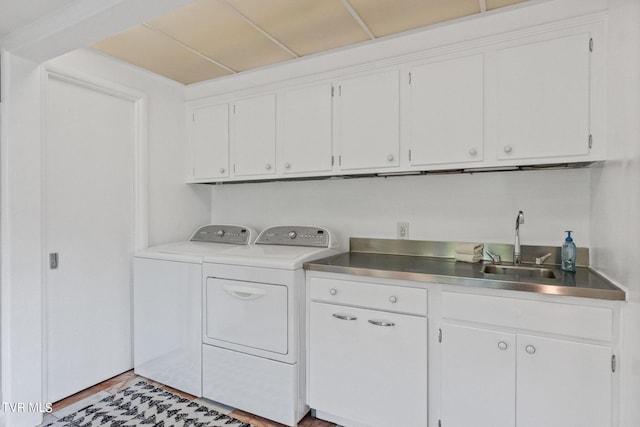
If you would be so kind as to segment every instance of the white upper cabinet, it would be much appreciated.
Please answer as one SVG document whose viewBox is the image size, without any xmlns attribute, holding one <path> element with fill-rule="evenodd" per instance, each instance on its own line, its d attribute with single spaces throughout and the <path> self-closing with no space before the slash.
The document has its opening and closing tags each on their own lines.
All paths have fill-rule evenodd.
<svg viewBox="0 0 640 427">
<path fill-rule="evenodd" d="M 300 76 L 288 81 L 286 73 L 279 82 L 252 88 L 243 88 L 205 100 L 197 100 L 190 106 L 187 175 L 188 182 L 238 181 L 338 175 L 411 173 L 445 169 L 508 168 L 520 166 L 592 162 L 606 159 L 606 42 L 603 22 L 585 22 L 564 27 L 536 28 L 438 48 L 399 58 L 391 57 L 353 68 L 336 66 L 331 72 Z"/>
<path fill-rule="evenodd" d="M 235 102 L 233 106 L 231 134 L 232 158 L 234 169 L 234 177 L 256 177 L 274 175 L 276 168 L 276 94 L 268 94 Z"/>
<path fill-rule="evenodd" d="M 324 174 L 332 171 L 333 139 L 332 116 L 333 112 L 332 87 L 330 83 L 290 90 L 278 94 L 278 137 L 277 141 L 278 159 L 278 173 L 283 175 L 296 174 Z"/>
<path fill-rule="evenodd" d="M 590 115 L 590 70 L 591 58 L 589 33 L 582 33 L 503 49 L 495 52 L 495 58 L 487 72 L 495 73 L 494 123 L 495 127 L 496 155 L 499 160 L 520 159 L 554 159 L 589 155 Z"/>
<path fill-rule="evenodd" d="M 187 182 L 198 182 L 229 177 L 229 107 L 227 103 L 218 105 L 208 106 L 191 110 L 187 115 L 188 142 L 187 147 Z"/>
<path fill-rule="evenodd" d="M 338 87 L 338 95 L 339 112 L 337 120 L 337 133 L 340 143 L 340 169 L 344 171 L 354 171 L 371 169 L 382 170 L 389 168 L 397 168 L 399 164 L 399 104 L 400 100 L 399 83 L 399 71 L 393 70 L 380 73 L 358 77 L 341 81 Z"/>
<path fill-rule="evenodd" d="M 470 56 L 431 63 L 411 68 L 409 83 L 409 103 L 407 118 L 409 128 L 408 155 L 410 166 L 418 166 L 473 162 L 480 162 L 483 158 L 484 137 L 483 106 L 483 54 Z"/>
</svg>

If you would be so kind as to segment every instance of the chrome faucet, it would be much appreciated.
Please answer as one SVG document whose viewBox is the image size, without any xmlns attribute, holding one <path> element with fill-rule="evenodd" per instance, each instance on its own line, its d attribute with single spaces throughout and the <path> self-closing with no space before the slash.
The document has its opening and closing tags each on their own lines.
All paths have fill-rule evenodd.
<svg viewBox="0 0 640 427">
<path fill-rule="evenodd" d="M 522 264 L 521 248 L 519 234 L 519 226 L 524 223 L 524 216 L 523 211 L 519 211 L 515 224 L 515 240 L 513 256 L 513 260 L 514 264 Z"/>
</svg>

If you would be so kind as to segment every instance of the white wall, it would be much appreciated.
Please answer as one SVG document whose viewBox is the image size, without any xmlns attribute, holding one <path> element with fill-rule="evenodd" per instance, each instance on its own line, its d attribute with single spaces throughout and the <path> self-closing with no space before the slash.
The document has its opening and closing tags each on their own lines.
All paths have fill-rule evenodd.
<svg viewBox="0 0 640 427">
<path fill-rule="evenodd" d="M 41 203 L 41 108 L 42 104 L 41 81 L 41 66 L 8 53 L 3 60 L 3 108 L 1 184 L 2 284 L 1 314 L 2 340 L 2 397 L 4 402 L 40 402 L 42 397 L 42 267 L 43 263 Z M 182 86 L 154 76 L 149 73 L 89 51 L 76 51 L 49 63 L 57 69 L 112 82 L 145 93 L 148 98 L 148 182 L 149 240 L 151 244 L 183 239 L 210 217 L 210 188 L 184 185 L 184 102 Z M 36 413 L 7 414 L 6 426 L 32 426 L 39 423 L 40 414 Z"/>
<path fill-rule="evenodd" d="M 524 210 L 526 222 L 521 227 L 521 243 L 527 245 L 562 245 L 564 230 L 571 229 L 575 231 L 575 240 L 579 246 L 589 246 L 589 169 L 564 170 L 478 173 L 472 174 L 411 176 L 382 178 L 367 178 L 219 185 L 212 187 L 212 222 L 240 223 L 262 229 L 269 225 L 284 224 L 308 224 L 325 226 L 337 232 L 343 249 L 348 249 L 348 237 L 396 238 L 396 221 L 410 221 L 410 238 L 418 240 L 471 241 L 502 243 L 513 243 L 515 220 L 518 210 Z"/>
<path fill-rule="evenodd" d="M 1 158 L 1 179 L 0 225 L 2 265 L 2 281 L 0 307 L 2 334 L 2 402 L 41 402 L 41 345 L 42 339 L 41 316 L 41 274 L 42 236 L 41 217 L 40 109 L 41 105 L 40 88 L 41 74 L 37 64 L 5 53 L 3 60 L 3 118 Z M 6 426 L 33 426 L 40 420 L 40 413 L 6 413 Z"/>
<path fill-rule="evenodd" d="M 636 0 L 609 0 L 608 69 L 608 160 L 603 167 L 592 171 L 591 199 L 592 261 L 595 267 L 627 289 L 628 301 L 624 310 L 623 344 L 620 370 L 621 386 L 621 427 L 634 427 L 640 425 L 640 318 L 640 247 L 638 241 L 640 234 L 640 52 L 640 3 Z"/>
<path fill-rule="evenodd" d="M 207 187 L 185 185 L 184 158 L 185 123 L 184 114 L 184 86 L 87 49 L 82 49 L 69 53 L 47 63 L 57 69 L 63 69 L 116 83 L 145 93 L 148 98 L 148 184 L 149 244 L 153 245 L 170 241 L 183 240 L 192 233 L 194 229 L 208 221 L 210 213 L 210 193 Z"/>
</svg>

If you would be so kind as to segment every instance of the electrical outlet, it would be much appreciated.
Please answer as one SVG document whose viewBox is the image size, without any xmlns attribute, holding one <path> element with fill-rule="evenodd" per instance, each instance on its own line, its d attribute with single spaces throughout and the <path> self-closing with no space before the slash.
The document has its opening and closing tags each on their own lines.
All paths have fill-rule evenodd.
<svg viewBox="0 0 640 427">
<path fill-rule="evenodd" d="M 397 222 L 397 238 L 400 239 L 408 239 L 409 237 L 409 222 Z"/>
</svg>

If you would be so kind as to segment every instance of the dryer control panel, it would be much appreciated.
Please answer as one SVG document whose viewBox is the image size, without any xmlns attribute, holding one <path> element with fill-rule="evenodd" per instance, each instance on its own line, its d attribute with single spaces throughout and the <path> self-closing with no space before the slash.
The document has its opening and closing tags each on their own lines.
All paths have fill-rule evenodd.
<svg viewBox="0 0 640 427">
<path fill-rule="evenodd" d="M 305 226 L 277 226 L 268 228 L 261 232 L 256 240 L 256 244 L 279 245 L 317 247 L 333 247 L 333 241 L 331 233 L 327 230 L 321 227 Z"/>
<path fill-rule="evenodd" d="M 255 238 L 255 233 L 252 228 L 236 225 L 212 225 L 214 224 L 204 226 L 197 230 L 191 238 L 190 241 L 195 242 L 222 243 L 244 245 L 252 243 Z"/>
</svg>

